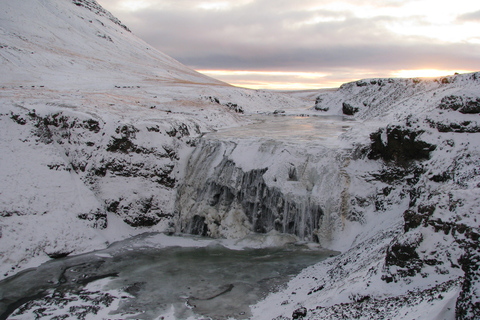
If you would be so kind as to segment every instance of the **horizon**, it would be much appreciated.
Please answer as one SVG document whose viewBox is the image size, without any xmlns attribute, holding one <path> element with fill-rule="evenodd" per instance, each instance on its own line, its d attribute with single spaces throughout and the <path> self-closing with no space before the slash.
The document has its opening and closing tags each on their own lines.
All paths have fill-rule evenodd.
<svg viewBox="0 0 480 320">
<path fill-rule="evenodd" d="M 432 78 L 480 70 L 480 4 L 470 0 L 463 0 L 439 5 L 438 1 L 428 0 L 407 1 L 389 0 L 370 0 L 360 4 L 352 0 L 337 1 L 305 0 L 300 3 L 276 2 L 272 0 L 205 0 L 201 1 L 185 0 L 181 1 L 165 0 L 98 0 L 98 2 L 128 26 L 135 34 L 160 51 L 174 58 L 192 69 L 235 86 L 257 89 L 286 90 L 308 90 L 338 87 L 344 83 L 367 78 Z"/>
</svg>

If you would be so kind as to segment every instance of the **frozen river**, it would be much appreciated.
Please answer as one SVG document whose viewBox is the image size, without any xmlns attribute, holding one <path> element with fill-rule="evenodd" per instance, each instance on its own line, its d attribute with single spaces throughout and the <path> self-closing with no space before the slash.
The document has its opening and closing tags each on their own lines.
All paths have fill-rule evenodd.
<svg viewBox="0 0 480 320">
<path fill-rule="evenodd" d="M 158 319 L 162 316 L 173 319 L 201 318 L 226 319 L 230 317 L 237 319 L 249 318 L 250 313 L 249 305 L 254 304 L 267 294 L 278 289 L 301 270 L 328 257 L 332 252 L 309 247 L 301 244 L 285 244 L 279 247 L 261 248 L 246 248 L 227 240 L 220 241 L 195 237 L 177 237 L 160 234 L 147 234 L 117 243 L 104 250 L 81 255 L 53 260 L 34 269 L 28 270 L 0 282 L 0 319 L 64 319 L 64 315 L 71 319 Z M 255 243 L 264 242 L 268 236 L 259 236 Z"/>
<path fill-rule="evenodd" d="M 243 126 L 229 128 L 206 134 L 204 138 L 211 139 L 220 139 L 224 140 L 237 139 L 250 139 L 273 140 L 285 142 L 305 143 L 308 144 L 314 143 L 328 146 L 336 143 L 338 136 L 345 132 L 353 126 L 354 122 L 352 118 L 344 116 L 328 115 L 319 116 L 315 115 L 307 116 L 279 115 L 251 115 L 246 117 L 253 123 Z"/>
<path fill-rule="evenodd" d="M 321 249 L 317 246 L 295 243 L 294 237 L 289 235 L 254 235 L 247 241 L 236 243 L 231 240 L 216 240 L 182 236 L 176 237 L 159 234 L 147 234 L 113 244 L 107 249 L 80 255 L 52 260 L 34 269 L 27 270 L 0 282 L 0 319 L 146 319 L 195 319 L 205 317 L 215 319 L 245 319 L 250 317 L 250 307 L 270 293 L 280 289 L 293 276 L 297 275 L 301 270 L 330 256 L 332 252 Z M 241 127 L 229 128 L 206 134 L 204 138 L 230 141 L 241 140 L 270 141 L 289 144 L 335 146 L 338 142 L 338 137 L 354 124 L 349 119 L 341 116 L 282 116 L 251 115 L 246 117 L 251 123 Z"/>
</svg>

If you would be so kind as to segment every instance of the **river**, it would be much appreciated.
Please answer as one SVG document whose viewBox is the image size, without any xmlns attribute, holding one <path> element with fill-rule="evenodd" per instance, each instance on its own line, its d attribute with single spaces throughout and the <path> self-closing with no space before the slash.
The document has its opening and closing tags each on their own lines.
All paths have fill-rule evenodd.
<svg viewBox="0 0 480 320">
<path fill-rule="evenodd" d="M 250 306 L 270 293 L 279 289 L 293 276 L 297 274 L 304 268 L 330 256 L 333 252 L 303 243 L 278 242 L 283 236 L 278 234 L 253 236 L 250 241 L 243 240 L 243 244 L 258 246 L 252 249 L 232 240 L 219 240 L 190 236 L 169 236 L 162 234 L 146 234 L 113 244 L 106 249 L 80 255 L 52 260 L 34 269 L 29 269 L 0 282 L 0 319 L 115 319 L 169 319 L 201 319 L 205 317 L 215 319 L 247 319 L 250 315 Z M 280 246 L 258 247 L 267 241 L 276 241 Z"/>
<path fill-rule="evenodd" d="M 303 269 L 336 253 L 320 248 L 319 244 L 295 243 L 298 239 L 291 235 L 282 235 L 273 230 L 268 235 L 254 234 L 241 241 L 227 240 L 217 240 L 191 236 L 169 236 L 162 234 L 145 234 L 110 245 L 107 249 L 69 257 L 52 260 L 36 268 L 23 271 L 0 282 L 0 319 L 163 319 L 200 319 L 204 318 L 221 319 L 249 319 L 251 306 L 270 293 L 278 290 Z M 205 140 L 223 140 L 275 141 L 287 145 L 293 145 L 333 147 L 338 143 L 338 136 L 354 125 L 348 118 L 337 116 L 276 116 L 254 115 L 249 117 L 251 124 L 210 133 L 204 136 Z M 298 208 L 305 207 L 306 200 L 300 197 Z M 323 214 L 322 210 L 312 206 L 318 214 Z"/>
</svg>

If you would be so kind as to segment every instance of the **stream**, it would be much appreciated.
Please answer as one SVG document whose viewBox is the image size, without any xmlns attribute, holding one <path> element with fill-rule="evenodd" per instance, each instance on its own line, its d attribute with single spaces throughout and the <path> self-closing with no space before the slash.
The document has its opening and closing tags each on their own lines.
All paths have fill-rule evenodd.
<svg viewBox="0 0 480 320">
<path fill-rule="evenodd" d="M 34 269 L 26 270 L 0 282 L 0 319 L 163 319 L 202 319 L 206 318 L 217 319 L 247 319 L 250 315 L 250 307 L 271 292 L 278 290 L 292 277 L 306 267 L 329 257 L 333 252 L 303 243 L 290 243 L 281 239 L 282 235 L 256 235 L 244 244 L 256 244 L 258 248 L 245 248 L 241 242 L 230 240 L 216 240 L 192 236 L 169 236 L 162 234 L 146 234 L 113 244 L 104 250 L 52 260 Z M 268 241 L 278 242 L 279 246 L 260 247 Z"/>
</svg>

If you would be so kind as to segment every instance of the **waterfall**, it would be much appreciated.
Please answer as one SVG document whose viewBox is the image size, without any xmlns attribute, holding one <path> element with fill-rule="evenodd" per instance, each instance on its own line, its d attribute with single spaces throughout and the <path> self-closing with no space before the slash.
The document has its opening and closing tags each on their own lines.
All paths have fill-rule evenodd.
<svg viewBox="0 0 480 320">
<path fill-rule="evenodd" d="M 342 211 L 346 211 L 345 184 L 345 174 L 339 150 L 330 148 L 310 148 L 304 145 L 287 145 L 279 141 L 265 140 L 229 141 L 201 139 L 188 162 L 183 183 L 179 186 L 176 204 L 178 214 L 177 231 L 213 237 L 242 238 L 250 233 L 267 233 L 273 230 L 284 233 L 293 234 L 302 240 L 321 242 L 328 241 L 332 231 L 337 228 L 341 228 Z"/>
</svg>

